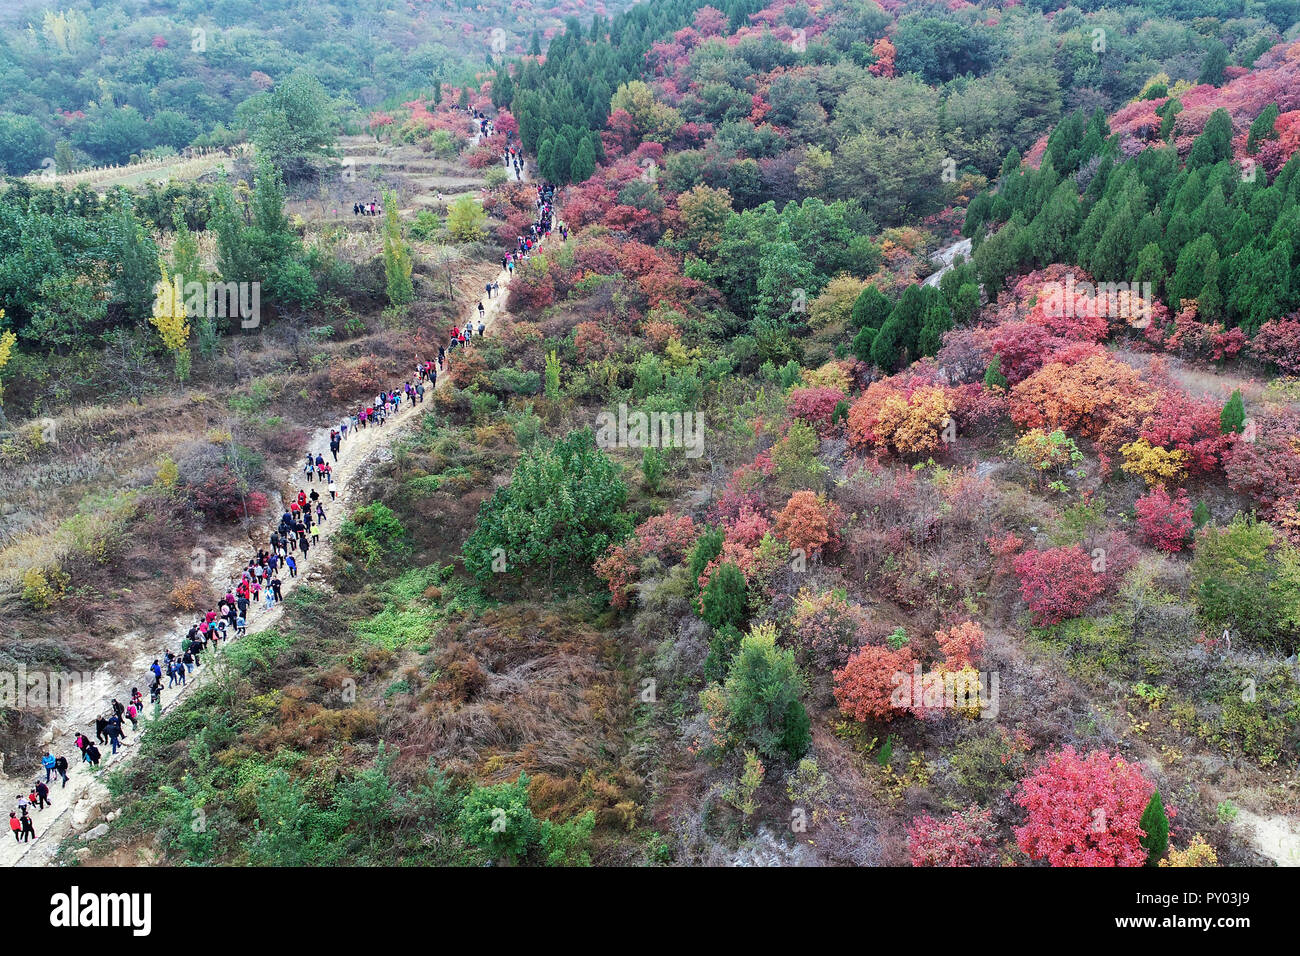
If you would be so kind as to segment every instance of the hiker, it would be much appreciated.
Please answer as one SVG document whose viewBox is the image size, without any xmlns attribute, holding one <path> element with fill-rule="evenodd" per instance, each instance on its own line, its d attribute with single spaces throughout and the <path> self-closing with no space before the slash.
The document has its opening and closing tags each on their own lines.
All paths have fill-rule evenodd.
<svg viewBox="0 0 1300 956">
<path fill-rule="evenodd" d="M 56 761 L 52 755 L 47 749 L 42 758 L 42 765 L 45 770 L 46 776 L 46 782 L 48 783 L 52 773 L 55 769 Z"/>
<path fill-rule="evenodd" d="M 286 566 L 289 572 L 291 578 L 295 578 L 297 575 L 297 564 L 295 559 L 291 556 L 286 558 Z"/>
<path fill-rule="evenodd" d="M 10 828 L 14 835 L 17 842 L 22 843 L 21 835 L 22 825 L 15 811 L 10 811 Z"/>
<path fill-rule="evenodd" d="M 59 774 L 62 780 L 61 788 L 66 786 L 68 782 L 68 773 L 69 765 L 66 757 L 61 755 L 56 758 L 55 765 L 55 769 Z"/>
<path fill-rule="evenodd" d="M 86 753 L 87 761 L 91 763 L 93 767 L 98 767 L 101 758 L 101 754 L 98 748 L 93 743 L 88 746 Z"/>
<path fill-rule="evenodd" d="M 97 716 L 95 724 L 96 730 L 96 741 L 100 743 L 108 743 L 106 732 L 107 721 L 104 716 L 101 714 Z"/>
<path fill-rule="evenodd" d="M 38 781 L 34 782 L 34 791 L 37 798 L 38 810 L 42 810 L 47 806 L 53 805 L 49 799 L 49 790 L 45 783 Z"/>
<path fill-rule="evenodd" d="M 21 816 L 22 836 L 22 842 L 26 843 L 30 840 L 35 838 L 36 836 L 30 815 L 24 812 Z"/>
<path fill-rule="evenodd" d="M 119 745 L 119 739 L 121 736 L 121 728 L 117 718 L 109 719 L 107 725 L 106 732 L 109 738 L 113 754 L 117 753 Z"/>
</svg>

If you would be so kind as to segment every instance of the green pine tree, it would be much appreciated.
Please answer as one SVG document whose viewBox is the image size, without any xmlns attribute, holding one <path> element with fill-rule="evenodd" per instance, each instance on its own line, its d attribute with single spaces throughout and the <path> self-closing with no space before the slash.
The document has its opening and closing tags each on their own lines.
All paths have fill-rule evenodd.
<svg viewBox="0 0 1300 956">
<path fill-rule="evenodd" d="M 1153 794 L 1139 821 L 1139 826 L 1145 834 L 1140 840 L 1141 845 L 1147 850 L 1147 866 L 1157 866 L 1159 861 L 1164 855 L 1168 847 L 1169 823 L 1158 788 Z"/>
<path fill-rule="evenodd" d="M 1001 365 L 1000 356 L 995 354 L 986 371 L 983 382 L 986 387 L 996 387 L 1004 390 L 1008 388 L 1008 381 L 1001 371 Z"/>
<path fill-rule="evenodd" d="M 1221 434 L 1225 435 L 1235 433 L 1240 434 L 1244 428 L 1246 416 L 1242 394 L 1239 389 L 1233 391 L 1229 399 L 1225 404 L 1221 412 L 1220 425 Z"/>
</svg>

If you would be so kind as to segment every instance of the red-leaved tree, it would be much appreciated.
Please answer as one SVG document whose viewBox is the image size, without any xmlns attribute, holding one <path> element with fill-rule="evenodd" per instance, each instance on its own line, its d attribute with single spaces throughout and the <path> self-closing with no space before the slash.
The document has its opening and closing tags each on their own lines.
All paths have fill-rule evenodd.
<svg viewBox="0 0 1300 956">
<path fill-rule="evenodd" d="M 859 721 L 873 719 L 886 722 L 911 711 L 911 706 L 894 704 L 895 691 L 912 678 L 914 658 L 909 647 L 905 646 L 895 650 L 887 646 L 867 645 L 853 653 L 845 666 L 833 674 L 833 693 L 842 713 Z M 910 703 L 912 696 L 909 691 L 904 694 Z"/>
<path fill-rule="evenodd" d="M 953 812 L 948 818 L 936 819 L 925 813 L 916 818 L 907 826 L 907 841 L 910 864 L 915 867 L 965 867 L 996 866 L 1000 863 L 995 824 L 992 820 L 992 811 L 973 805 L 961 812 Z"/>
<path fill-rule="evenodd" d="M 1083 613 L 1106 589 L 1105 569 L 1094 570 L 1096 559 L 1078 545 L 1053 548 L 1043 551 L 1026 551 L 1015 559 L 1014 568 L 1020 582 L 1021 593 L 1033 614 L 1037 626 L 1048 626 Z"/>
<path fill-rule="evenodd" d="M 1191 532 L 1193 524 L 1192 509 L 1187 492 L 1180 489 L 1172 498 L 1163 485 L 1157 485 L 1146 495 L 1138 499 L 1135 505 L 1137 521 L 1144 540 L 1161 550 L 1172 553 L 1182 550 Z"/>
<path fill-rule="evenodd" d="M 1092 867 L 1143 866 L 1147 860 L 1147 852 L 1140 842 L 1145 833 L 1138 824 L 1155 788 L 1136 766 L 1117 756 L 1096 750 L 1081 758 L 1072 747 L 1064 748 L 1022 781 L 1014 802 L 1028 813 L 1025 825 L 1014 829 L 1018 847 L 1033 860 L 1046 860 L 1053 866 L 1088 866 Z"/>
</svg>

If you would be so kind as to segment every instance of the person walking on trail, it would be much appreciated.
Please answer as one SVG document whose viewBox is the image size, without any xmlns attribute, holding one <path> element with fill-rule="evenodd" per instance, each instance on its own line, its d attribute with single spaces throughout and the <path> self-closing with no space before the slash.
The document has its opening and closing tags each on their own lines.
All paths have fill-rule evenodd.
<svg viewBox="0 0 1300 956">
<path fill-rule="evenodd" d="M 478 301 L 478 312 L 481 319 L 484 316 L 485 310 L 482 300 Z"/>
<path fill-rule="evenodd" d="M 121 728 L 116 717 L 108 722 L 106 732 L 109 738 L 113 754 L 117 754 L 121 735 Z"/>
<path fill-rule="evenodd" d="M 62 780 L 61 788 L 66 786 L 68 782 L 68 773 L 69 765 L 66 757 L 61 755 L 56 758 L 55 767 Z"/>
<path fill-rule="evenodd" d="M 21 816 L 22 835 L 24 843 L 28 842 L 36 837 L 36 835 L 31 817 L 28 813 L 24 812 Z"/>
<path fill-rule="evenodd" d="M 34 782 L 34 789 L 37 799 L 38 810 L 42 810 L 48 806 L 52 806 L 52 802 L 50 801 L 48 788 L 45 783 L 38 780 Z"/>
<path fill-rule="evenodd" d="M 52 773 L 55 769 L 56 760 L 51 753 L 47 749 L 42 758 L 42 765 L 45 770 L 46 778 L 48 784 Z"/>
<path fill-rule="evenodd" d="M 86 753 L 87 761 L 94 767 L 98 767 L 101 758 L 101 754 L 98 748 L 93 743 L 88 746 Z"/>
<path fill-rule="evenodd" d="M 22 843 L 22 824 L 15 811 L 11 811 L 9 824 L 12 832 L 15 837 L 16 842 Z"/>
<path fill-rule="evenodd" d="M 96 717 L 96 741 L 100 743 L 107 743 L 108 741 L 106 734 L 107 721 L 102 713 Z"/>
<path fill-rule="evenodd" d="M 289 572 L 291 578 L 295 578 L 297 575 L 297 564 L 295 559 L 291 556 L 286 558 L 286 566 Z"/>
</svg>

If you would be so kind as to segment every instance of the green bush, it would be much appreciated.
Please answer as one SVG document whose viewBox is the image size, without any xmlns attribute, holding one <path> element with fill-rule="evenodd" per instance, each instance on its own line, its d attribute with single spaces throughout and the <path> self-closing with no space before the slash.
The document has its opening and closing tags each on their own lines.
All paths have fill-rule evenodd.
<svg viewBox="0 0 1300 956">
<path fill-rule="evenodd" d="M 382 561 L 394 558 L 404 553 L 408 549 L 407 531 L 395 514 L 380 501 L 359 507 L 344 523 L 339 532 L 340 539 L 364 566 L 369 568 Z"/>
<path fill-rule="evenodd" d="M 729 733 L 734 742 L 752 747 L 766 757 L 798 759 L 806 753 L 811 742 L 809 719 L 799 697 L 804 687 L 804 680 L 797 667 L 792 650 L 779 648 L 775 645 L 775 630 L 770 624 L 756 628 L 742 638 L 725 683 L 721 686 L 721 697 Z"/>
<path fill-rule="evenodd" d="M 631 519 L 623 510 L 628 493 L 617 465 L 595 446 L 591 430 L 575 431 L 551 445 L 531 448 L 519 460 L 510 482 L 480 507 L 477 523 L 462 549 L 466 568 L 482 582 L 501 572 L 544 577 L 549 585 L 559 576 L 585 575 L 610 545 L 624 538 L 631 532 Z"/>
<path fill-rule="evenodd" d="M 537 371 L 526 371 L 511 367 L 504 367 L 493 372 L 491 378 L 492 387 L 499 392 L 504 393 L 523 395 L 536 395 L 541 391 L 542 387 L 541 377 Z"/>
<path fill-rule="evenodd" d="M 701 599 L 701 615 L 715 630 L 727 626 L 743 628 L 747 620 L 747 586 L 743 574 L 737 566 L 728 562 L 720 565 L 711 573 Z"/>
</svg>

